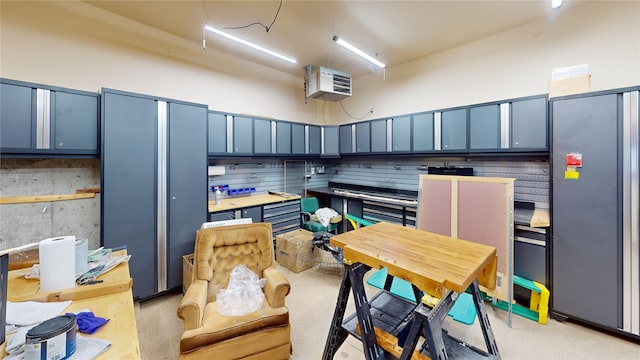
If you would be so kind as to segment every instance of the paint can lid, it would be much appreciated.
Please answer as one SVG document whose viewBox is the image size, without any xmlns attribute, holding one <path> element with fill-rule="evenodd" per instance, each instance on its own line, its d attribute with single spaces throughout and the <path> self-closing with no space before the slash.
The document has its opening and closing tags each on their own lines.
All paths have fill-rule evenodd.
<svg viewBox="0 0 640 360">
<path fill-rule="evenodd" d="M 26 337 L 27 343 L 37 342 L 51 338 L 66 332 L 76 326 L 76 316 L 72 314 L 66 314 L 49 319 L 34 327 L 27 332 Z"/>
</svg>

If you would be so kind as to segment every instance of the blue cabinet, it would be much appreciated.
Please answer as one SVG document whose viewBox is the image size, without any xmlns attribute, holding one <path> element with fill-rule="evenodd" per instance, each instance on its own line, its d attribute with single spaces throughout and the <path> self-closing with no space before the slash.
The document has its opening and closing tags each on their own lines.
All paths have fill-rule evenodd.
<svg viewBox="0 0 640 360">
<path fill-rule="evenodd" d="M 2 79 L 0 85 L 0 147 L 0 151 L 3 155 L 14 154 L 39 156 L 44 155 L 49 157 L 56 156 L 78 155 L 95 156 L 99 154 L 99 129 L 100 99 L 99 94 L 81 91 Z"/>
<path fill-rule="evenodd" d="M 134 259 L 129 265 L 134 282 L 133 297 L 144 299 L 162 291 L 180 287 L 182 280 L 182 256 L 193 252 L 195 233 L 207 216 L 207 127 L 208 115 L 206 106 L 163 99 L 109 89 L 102 89 L 103 120 L 102 124 L 101 189 L 102 193 L 101 210 L 101 244 L 108 248 L 125 245 Z"/>
<path fill-rule="evenodd" d="M 415 152 L 429 152 L 434 150 L 434 113 L 421 113 L 419 114 L 413 114 L 412 120 L 413 132 L 412 130 L 413 150 Z"/>
<path fill-rule="evenodd" d="M 291 123 L 291 153 L 297 155 L 301 155 L 305 154 L 305 125 L 296 123 Z"/>
<path fill-rule="evenodd" d="M 224 113 L 208 112 L 208 154 L 223 154 L 227 153 L 227 117 Z"/>
<path fill-rule="evenodd" d="M 544 150 L 548 149 L 547 132 L 548 127 L 547 106 L 547 99 L 542 97 L 527 99 L 511 102 L 511 137 L 510 146 L 513 150 L 536 149 L 540 149 Z"/>
<path fill-rule="evenodd" d="M 370 123 L 368 122 L 355 123 L 355 137 L 356 153 L 368 153 L 371 151 L 370 136 Z"/>
<path fill-rule="evenodd" d="M 253 119 L 248 117 L 238 116 L 233 116 L 233 153 L 241 155 L 249 155 L 253 154 Z"/>
<path fill-rule="evenodd" d="M 349 154 L 353 153 L 353 125 L 340 125 L 339 128 L 339 154 Z"/>
<path fill-rule="evenodd" d="M 499 149 L 501 144 L 500 121 L 500 106 L 497 104 L 493 104 L 489 105 L 475 106 L 470 108 L 469 114 L 470 118 L 469 122 L 470 132 L 470 144 L 469 148 L 472 150 L 476 150 Z"/>
<path fill-rule="evenodd" d="M 374 120 L 370 122 L 371 132 L 371 152 L 387 152 L 387 120 L 383 119 L 381 120 Z"/>
<path fill-rule="evenodd" d="M 254 144 L 254 154 L 260 155 L 271 154 L 272 152 L 272 135 L 271 137 L 272 127 L 270 120 L 256 118 L 254 121 L 254 130 L 253 134 Z"/>
<path fill-rule="evenodd" d="M 322 140 L 322 155 L 339 155 L 340 151 L 340 132 L 338 126 L 325 126 L 321 128 Z"/>
<path fill-rule="evenodd" d="M 291 154 L 291 123 L 278 121 L 276 123 L 276 154 Z"/>
<path fill-rule="evenodd" d="M 310 155 L 321 155 L 321 127 L 312 125 L 306 125 L 307 136 L 307 149 L 306 153 Z"/>
<path fill-rule="evenodd" d="M 35 137 L 35 103 L 35 93 L 31 87 L 21 86 L 12 84 L 0 83 L 0 145 L 3 153 L 7 151 L 16 150 L 30 150 L 32 147 L 32 137 Z"/>
<path fill-rule="evenodd" d="M 441 150 L 451 151 L 458 150 L 467 150 L 467 108 L 461 109 L 442 111 L 441 116 Z"/>
<path fill-rule="evenodd" d="M 412 150 L 411 141 L 412 140 L 411 133 L 411 116 L 402 116 L 393 118 L 392 123 L 392 152 L 409 152 Z"/>
</svg>

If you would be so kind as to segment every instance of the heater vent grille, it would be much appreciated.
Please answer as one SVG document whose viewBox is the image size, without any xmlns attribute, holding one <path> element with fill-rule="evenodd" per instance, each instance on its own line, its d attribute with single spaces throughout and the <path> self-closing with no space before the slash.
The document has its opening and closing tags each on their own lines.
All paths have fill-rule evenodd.
<svg viewBox="0 0 640 360">
<path fill-rule="evenodd" d="M 330 101 L 339 101 L 352 95 L 352 80 L 351 75 L 346 73 L 324 67 L 316 67 L 305 73 L 306 85 L 306 95 L 307 97 Z"/>
</svg>

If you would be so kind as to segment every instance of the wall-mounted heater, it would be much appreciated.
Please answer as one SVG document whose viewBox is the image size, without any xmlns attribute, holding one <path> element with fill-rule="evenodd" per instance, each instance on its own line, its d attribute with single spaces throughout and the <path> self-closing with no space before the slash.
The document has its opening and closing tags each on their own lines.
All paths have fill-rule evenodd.
<svg viewBox="0 0 640 360">
<path fill-rule="evenodd" d="M 352 93 L 351 86 L 352 81 L 351 74 L 346 73 L 324 67 L 314 67 L 308 64 L 305 68 L 305 97 L 331 101 L 339 101 L 347 97 L 350 97 Z"/>
</svg>

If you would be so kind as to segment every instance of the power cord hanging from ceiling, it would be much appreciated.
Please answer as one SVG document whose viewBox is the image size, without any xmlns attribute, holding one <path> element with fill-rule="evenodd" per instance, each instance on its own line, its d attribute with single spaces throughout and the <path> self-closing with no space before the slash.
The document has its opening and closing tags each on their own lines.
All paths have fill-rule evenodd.
<svg viewBox="0 0 640 360">
<path fill-rule="evenodd" d="M 352 119 L 355 120 L 362 120 L 366 117 L 371 114 L 373 114 L 373 108 L 368 111 L 362 116 L 358 118 L 355 117 L 350 114 L 344 107 L 341 100 L 339 103 L 344 113 Z"/>
<path fill-rule="evenodd" d="M 271 28 L 274 24 L 279 14 L 283 1 L 284 0 L 280 0 L 280 3 L 277 11 L 275 16 L 273 20 L 269 26 L 267 26 L 260 22 L 256 22 L 248 24 L 243 26 L 233 27 L 225 27 L 225 29 L 238 29 L 247 28 L 251 26 L 258 25 L 264 27 L 267 33 L 269 32 Z"/>
</svg>

